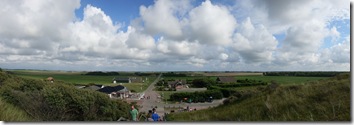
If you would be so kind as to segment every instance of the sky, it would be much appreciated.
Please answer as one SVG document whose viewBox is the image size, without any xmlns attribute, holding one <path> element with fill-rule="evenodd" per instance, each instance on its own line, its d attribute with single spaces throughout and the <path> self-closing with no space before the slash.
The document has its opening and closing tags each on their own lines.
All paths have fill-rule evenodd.
<svg viewBox="0 0 354 125">
<path fill-rule="evenodd" d="M 116 0 L 14 0 L 0 0 L 0 68 L 7 69 L 28 69 L 82 71 L 350 71 L 350 1 L 346 0 Z"/>
</svg>

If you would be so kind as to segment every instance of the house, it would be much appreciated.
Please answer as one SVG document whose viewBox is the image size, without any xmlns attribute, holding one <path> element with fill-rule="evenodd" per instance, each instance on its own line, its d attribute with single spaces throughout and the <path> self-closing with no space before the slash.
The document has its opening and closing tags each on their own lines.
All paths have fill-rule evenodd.
<svg viewBox="0 0 354 125">
<path fill-rule="evenodd" d="M 236 83 L 237 82 L 235 78 L 233 77 L 217 77 L 216 81 L 218 82 L 216 83 Z"/>
<path fill-rule="evenodd" d="M 130 78 L 126 78 L 118 77 L 119 78 L 114 77 L 112 81 L 114 82 L 112 83 L 131 83 L 131 82 Z"/>
<path fill-rule="evenodd" d="M 85 87 L 85 89 L 88 89 L 96 91 L 97 90 L 104 88 L 104 86 L 102 85 L 93 85 Z"/>
<path fill-rule="evenodd" d="M 173 88 L 177 89 L 184 88 L 187 82 L 185 81 L 187 80 L 177 80 L 173 81 L 168 81 L 168 86 L 169 88 Z"/>
<path fill-rule="evenodd" d="M 128 97 L 129 93 L 130 93 L 128 89 L 125 87 L 121 85 L 117 85 L 119 86 L 107 86 L 102 88 L 96 91 L 102 92 L 108 94 L 110 98 L 115 97 L 117 97 L 122 99 Z"/>
<path fill-rule="evenodd" d="M 52 77 L 48 77 L 46 80 L 51 82 L 52 84 L 54 82 L 54 78 Z"/>
</svg>

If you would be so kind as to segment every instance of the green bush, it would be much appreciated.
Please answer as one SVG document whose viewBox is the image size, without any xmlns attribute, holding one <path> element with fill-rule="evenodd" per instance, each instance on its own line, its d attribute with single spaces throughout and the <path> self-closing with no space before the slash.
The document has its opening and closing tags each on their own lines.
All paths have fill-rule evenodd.
<svg viewBox="0 0 354 125">
<path fill-rule="evenodd" d="M 186 92 L 178 93 L 174 93 L 171 95 L 170 96 L 170 101 L 177 101 L 184 100 L 184 98 L 192 99 L 195 102 L 203 102 L 210 98 L 211 97 L 213 97 L 213 99 L 220 99 L 224 96 L 223 95 L 220 91 L 216 90 L 208 90 L 210 91 L 196 92 Z"/>
</svg>

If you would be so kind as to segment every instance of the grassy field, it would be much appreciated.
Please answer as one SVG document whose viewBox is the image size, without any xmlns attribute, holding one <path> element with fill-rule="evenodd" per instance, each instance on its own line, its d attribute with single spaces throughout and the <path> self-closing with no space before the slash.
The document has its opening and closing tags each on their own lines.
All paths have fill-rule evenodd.
<svg viewBox="0 0 354 125">
<path fill-rule="evenodd" d="M 273 81 L 277 82 L 279 84 L 287 84 L 285 85 L 300 84 L 305 83 L 311 81 L 321 80 L 323 79 L 327 79 L 330 77 L 307 77 L 289 76 L 238 76 L 234 78 L 241 80 L 242 79 L 258 80 L 264 81 L 270 83 Z"/>
<path fill-rule="evenodd" d="M 246 79 L 260 81 L 264 81 L 270 83 L 273 81 L 279 84 L 292 85 L 297 84 L 301 84 L 312 81 L 322 80 L 330 78 L 331 77 L 308 77 L 290 76 L 236 76 L 235 79 L 238 80 L 244 80 Z M 216 80 L 217 77 L 215 76 L 211 77 L 208 78 L 215 80 Z"/>
<path fill-rule="evenodd" d="M 329 78 L 330 77 L 308 77 L 290 76 L 270 76 L 254 75 L 250 75 L 248 76 L 244 75 L 240 75 L 238 76 L 234 76 L 236 80 L 244 80 L 246 79 L 259 81 L 264 81 L 270 83 L 273 81 L 277 82 L 279 84 L 285 84 L 289 85 L 296 84 L 300 84 L 311 81 L 321 80 Z M 183 79 L 187 80 L 200 79 L 209 79 L 216 80 L 217 76 L 190 76 L 186 77 L 163 77 L 163 79 L 168 80 L 175 79 L 173 80 Z"/>
<path fill-rule="evenodd" d="M 100 84 L 104 85 L 113 86 L 118 84 L 112 84 L 112 79 L 116 76 L 102 76 L 82 75 L 86 72 L 73 72 L 53 71 L 45 71 L 25 70 L 10 70 L 16 75 L 24 78 L 37 79 L 45 79 L 49 77 L 53 77 L 55 80 L 64 81 L 68 83 L 70 83 L 78 85 L 86 85 L 90 83 Z M 123 83 L 122 85 L 127 87 L 130 90 L 134 90 L 138 92 L 141 92 L 145 90 L 157 77 L 153 76 L 147 76 L 148 80 L 147 83 Z M 119 77 L 120 76 L 132 76 L 135 74 L 131 73 L 120 73 Z M 145 81 L 145 77 L 141 77 L 144 79 Z"/>
</svg>

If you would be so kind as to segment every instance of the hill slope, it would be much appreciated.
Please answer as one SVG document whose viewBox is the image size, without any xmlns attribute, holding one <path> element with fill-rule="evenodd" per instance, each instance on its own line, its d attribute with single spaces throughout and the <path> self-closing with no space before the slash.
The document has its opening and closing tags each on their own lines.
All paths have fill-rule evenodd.
<svg viewBox="0 0 354 125">
<path fill-rule="evenodd" d="M 17 77 L 0 71 L 0 112 L 0 120 L 9 121 L 114 121 L 122 117 L 128 118 L 129 104 L 120 100 L 112 100 L 106 95 L 99 92 L 88 90 L 76 89 L 73 85 L 62 82 L 51 83 L 47 81 L 28 79 Z M 8 110 L 16 112 L 11 115 L 6 114 L 5 111 L 10 111 Z M 10 109 L 5 109 L 2 105 L 12 108 Z"/>
<path fill-rule="evenodd" d="M 275 84 L 270 85 L 267 87 L 260 88 L 250 91 L 246 91 L 238 93 L 228 99 L 224 105 L 217 107 L 198 111 L 169 114 L 167 117 L 168 121 L 350 121 L 351 119 L 350 113 L 351 109 L 350 98 L 351 94 L 350 83 L 350 74 L 342 74 L 330 79 L 313 82 L 311 82 L 304 85 L 288 86 L 279 86 Z"/>
</svg>

